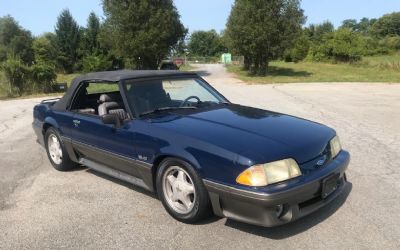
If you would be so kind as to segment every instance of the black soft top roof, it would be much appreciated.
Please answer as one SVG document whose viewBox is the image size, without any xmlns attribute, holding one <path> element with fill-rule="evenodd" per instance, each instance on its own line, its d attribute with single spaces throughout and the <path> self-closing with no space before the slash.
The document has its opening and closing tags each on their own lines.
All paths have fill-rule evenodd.
<svg viewBox="0 0 400 250">
<path fill-rule="evenodd" d="M 82 75 L 79 76 L 74 79 L 71 84 L 64 96 L 56 103 L 54 104 L 53 108 L 59 110 L 65 110 L 73 97 L 75 90 L 81 82 L 95 81 L 114 82 L 118 82 L 122 80 L 135 79 L 155 77 L 167 78 L 170 77 L 180 77 L 184 76 L 197 77 L 199 76 L 194 72 L 186 72 L 171 70 L 119 70 L 117 71 L 111 71 L 95 72 Z"/>
</svg>

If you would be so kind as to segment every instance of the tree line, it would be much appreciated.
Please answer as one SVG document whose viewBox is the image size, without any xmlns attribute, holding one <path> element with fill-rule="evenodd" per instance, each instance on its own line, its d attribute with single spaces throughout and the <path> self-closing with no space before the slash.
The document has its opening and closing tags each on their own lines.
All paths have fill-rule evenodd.
<svg viewBox="0 0 400 250">
<path fill-rule="evenodd" d="M 0 69 L 5 75 L 9 82 L 9 94 L 20 94 L 32 92 L 50 92 L 58 73 L 67 74 L 77 72 L 84 72 L 119 69 L 123 68 L 142 69 L 156 69 L 161 61 L 173 51 L 178 51 L 182 46 L 187 30 L 180 21 L 180 16 L 172 0 L 153 1 L 141 0 L 130 1 L 114 0 L 103 0 L 102 4 L 105 17 L 103 21 L 94 13 L 90 13 L 85 27 L 80 27 L 68 9 L 63 10 L 58 16 L 54 31 L 35 37 L 27 30 L 20 26 L 16 20 L 10 16 L 0 17 Z"/>
<path fill-rule="evenodd" d="M 359 21 L 354 19 L 344 20 L 341 26 L 337 28 L 329 21 L 319 24 L 304 25 L 306 18 L 300 6 L 300 0 L 277 0 L 263 1 L 235 0 L 225 30 L 219 35 L 214 30 L 208 31 L 197 31 L 193 33 L 188 43 L 188 50 L 192 55 L 201 56 L 217 56 L 227 51 L 237 55 L 244 56 L 244 68 L 252 74 L 259 75 L 267 75 L 268 63 L 273 60 L 284 60 L 288 62 L 297 62 L 305 60 L 317 62 L 330 62 L 335 63 L 342 62 L 351 63 L 359 61 L 364 56 L 387 54 L 400 50 L 400 12 L 389 13 L 378 19 L 363 18 Z"/>
<path fill-rule="evenodd" d="M 85 27 L 79 26 L 67 8 L 58 15 L 54 31 L 36 37 L 19 25 L 17 21 L 11 16 L 0 17 L 0 69 L 9 81 L 9 93 L 50 92 L 58 73 L 86 72 L 127 68 L 134 69 L 156 69 L 162 60 L 172 55 L 181 56 L 185 54 L 204 57 L 216 57 L 226 52 L 244 56 L 244 66 L 251 74 L 264 75 L 268 73 L 269 62 L 273 60 L 284 60 L 290 62 L 298 62 L 303 60 L 333 62 L 355 62 L 367 55 L 385 54 L 400 50 L 400 12 L 388 14 L 378 19 L 345 20 L 341 26 L 337 28 L 328 21 L 321 24 L 304 26 L 306 19 L 300 5 L 301 0 L 235 0 L 224 31 L 218 34 L 215 30 L 193 32 L 186 41 L 188 31 L 181 22 L 179 14 L 172 0 L 160 0 L 156 1 L 140 0 L 131 1 L 121 0 L 102 0 L 104 19 L 100 19 L 95 13 L 90 13 Z"/>
</svg>

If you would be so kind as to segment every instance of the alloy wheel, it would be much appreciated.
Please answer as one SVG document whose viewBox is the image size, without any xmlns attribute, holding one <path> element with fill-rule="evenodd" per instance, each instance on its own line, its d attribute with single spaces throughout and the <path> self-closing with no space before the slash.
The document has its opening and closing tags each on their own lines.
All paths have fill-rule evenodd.
<svg viewBox="0 0 400 250">
<path fill-rule="evenodd" d="M 194 206 L 196 199 L 196 193 L 193 181 L 188 173 L 182 167 L 176 166 L 170 166 L 164 174 L 162 179 L 163 191 L 165 199 L 170 207 L 176 212 L 181 214 L 185 214 L 190 213 Z"/>
</svg>

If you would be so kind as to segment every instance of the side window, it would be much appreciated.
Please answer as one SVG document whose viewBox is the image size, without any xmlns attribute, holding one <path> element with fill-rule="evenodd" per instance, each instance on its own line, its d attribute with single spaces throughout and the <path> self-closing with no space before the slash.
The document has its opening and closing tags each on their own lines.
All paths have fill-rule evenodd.
<svg viewBox="0 0 400 250">
<path fill-rule="evenodd" d="M 119 88 L 117 83 L 100 83 L 90 82 L 86 88 L 87 93 L 88 95 L 97 94 L 108 93 L 115 92 L 119 92 Z"/>
<path fill-rule="evenodd" d="M 85 83 L 81 83 L 82 85 L 75 96 L 74 100 L 71 106 L 72 111 L 84 114 L 100 116 L 106 114 L 110 114 L 114 112 L 118 113 L 122 120 L 126 119 L 128 117 L 122 98 L 121 93 L 119 89 L 119 84 L 116 82 L 87 82 Z"/>
</svg>

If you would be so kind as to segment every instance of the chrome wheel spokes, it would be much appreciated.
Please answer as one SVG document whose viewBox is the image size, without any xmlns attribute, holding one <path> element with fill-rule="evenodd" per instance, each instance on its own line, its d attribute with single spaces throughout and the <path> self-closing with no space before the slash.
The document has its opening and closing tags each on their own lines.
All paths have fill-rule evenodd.
<svg viewBox="0 0 400 250">
<path fill-rule="evenodd" d="M 55 164 L 61 164 L 62 162 L 62 150 L 61 145 L 56 135 L 52 134 L 48 137 L 48 148 L 50 156 L 52 160 Z"/>
<path fill-rule="evenodd" d="M 165 173 L 163 177 L 163 190 L 165 198 L 170 207 L 177 212 L 183 214 L 189 213 L 192 209 L 194 205 L 196 197 L 194 185 L 192 180 L 187 172 L 182 168 L 178 166 L 171 166 Z"/>
</svg>

